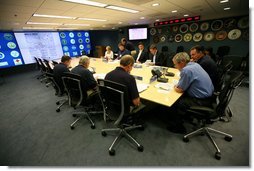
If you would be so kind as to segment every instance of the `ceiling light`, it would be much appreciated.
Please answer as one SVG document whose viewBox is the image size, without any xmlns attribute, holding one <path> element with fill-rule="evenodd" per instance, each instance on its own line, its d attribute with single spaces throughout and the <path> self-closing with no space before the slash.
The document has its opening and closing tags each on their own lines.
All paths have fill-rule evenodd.
<svg viewBox="0 0 254 171">
<path fill-rule="evenodd" d="M 62 23 L 48 23 L 34 22 L 28 22 L 25 24 L 36 24 L 49 25 L 62 25 Z"/>
<path fill-rule="evenodd" d="M 115 29 L 115 27 L 112 27 L 112 29 Z"/>
<path fill-rule="evenodd" d="M 230 7 L 226 7 L 226 8 L 223 9 L 225 10 L 230 10 L 231 8 Z"/>
<path fill-rule="evenodd" d="M 145 17 L 140 17 L 140 19 L 145 19 Z"/>
<path fill-rule="evenodd" d="M 90 24 L 71 24 L 67 23 L 63 25 L 72 26 L 90 26 Z"/>
<path fill-rule="evenodd" d="M 23 27 L 23 29 L 40 29 L 51 30 L 55 28 L 40 27 Z"/>
<path fill-rule="evenodd" d="M 101 7 L 105 7 L 108 5 L 106 4 L 105 4 L 97 2 L 86 0 L 64 0 L 62 1 L 77 3 L 81 4 L 94 6 Z"/>
<path fill-rule="evenodd" d="M 135 25 L 138 25 L 138 23 L 135 23 Z"/>
<path fill-rule="evenodd" d="M 33 14 L 34 17 L 40 17 L 53 18 L 57 18 L 70 19 L 76 19 L 77 17 L 63 16 L 51 15 L 37 14 Z"/>
<path fill-rule="evenodd" d="M 131 9 L 120 7 L 116 6 L 113 6 L 109 5 L 111 6 L 107 6 L 104 8 L 110 9 L 122 11 L 132 13 L 138 13 L 139 11 Z"/>
<path fill-rule="evenodd" d="M 95 21 L 108 21 L 104 19 L 99 19 L 91 18 L 79 18 L 77 19 L 82 20 Z"/>
<path fill-rule="evenodd" d="M 221 0 L 220 3 L 224 3 L 228 2 L 228 0 Z"/>
<path fill-rule="evenodd" d="M 154 20 L 157 21 L 157 22 L 161 20 L 159 19 Z"/>
<path fill-rule="evenodd" d="M 121 20 L 119 23 L 118 21 L 118 24 L 122 24 Z"/>
<path fill-rule="evenodd" d="M 188 17 L 190 15 L 186 14 L 185 13 L 184 17 Z"/>
<path fill-rule="evenodd" d="M 178 10 L 173 10 L 172 13 L 176 13 L 177 11 Z"/>
<path fill-rule="evenodd" d="M 152 4 L 152 6 L 159 6 L 161 4 L 157 3 L 153 3 L 155 4 Z"/>
<path fill-rule="evenodd" d="M 61 29 L 65 30 L 64 29 L 66 30 L 70 30 L 77 29 L 79 28 L 71 28 L 73 27 L 66 28 L 62 27 L 64 28 L 57 28 L 55 29 L 59 29 L 63 30 Z"/>
</svg>

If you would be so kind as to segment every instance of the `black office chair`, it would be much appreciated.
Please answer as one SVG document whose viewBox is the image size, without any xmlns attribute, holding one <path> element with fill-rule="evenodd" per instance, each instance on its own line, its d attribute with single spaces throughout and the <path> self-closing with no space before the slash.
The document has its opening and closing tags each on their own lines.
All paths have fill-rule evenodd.
<svg viewBox="0 0 254 171">
<path fill-rule="evenodd" d="M 48 60 L 44 59 L 42 60 L 44 61 L 46 68 L 47 72 L 52 73 L 53 73 L 53 70 L 50 65 Z"/>
<path fill-rule="evenodd" d="M 230 48 L 229 46 L 221 46 L 219 47 L 218 48 L 216 54 L 216 63 L 219 64 L 220 64 L 223 59 L 224 56 L 229 54 Z"/>
<path fill-rule="evenodd" d="M 45 77 L 45 75 L 43 71 L 40 63 L 37 57 L 34 57 L 35 61 L 36 61 L 36 65 L 37 69 L 41 72 L 38 76 L 37 74 L 37 79 L 41 79 Z"/>
<path fill-rule="evenodd" d="M 212 108 L 201 106 L 193 106 L 187 111 L 189 116 L 190 115 L 198 120 L 200 124 L 201 128 L 198 129 L 184 136 L 183 139 L 184 142 L 189 142 L 189 138 L 196 135 L 205 134 L 210 140 L 216 149 L 215 158 L 219 160 L 221 159 L 221 151 L 212 137 L 210 133 L 217 133 L 217 134 L 225 136 L 224 139 L 227 141 L 231 141 L 233 137 L 229 134 L 216 130 L 206 126 L 207 124 L 211 124 L 216 121 L 218 121 L 219 116 L 223 116 L 226 109 L 229 104 L 235 89 L 239 84 L 240 81 L 243 74 L 242 72 L 238 72 L 236 73 L 231 75 L 231 77 L 226 83 L 218 97 L 218 103 L 214 103 Z"/>
<path fill-rule="evenodd" d="M 45 73 L 47 72 L 47 69 L 44 63 L 41 58 L 37 58 L 39 63 L 41 67 L 41 70 L 43 74 L 43 76 L 40 80 L 40 82 L 46 81 L 47 84 L 47 78 Z"/>
<path fill-rule="evenodd" d="M 45 73 L 48 79 L 52 84 L 53 87 L 55 91 L 55 95 L 58 96 L 62 93 L 61 92 L 59 86 L 55 80 L 53 74 L 51 73 L 45 72 L 47 73 Z M 56 112 L 60 112 L 60 108 L 65 104 L 68 102 L 68 98 L 67 97 L 62 99 L 61 99 L 56 102 L 56 105 L 58 105 L 56 111 Z"/>
<path fill-rule="evenodd" d="M 79 116 L 70 126 L 71 130 L 75 128 L 75 124 L 81 119 L 85 117 L 85 118 L 89 120 L 91 124 L 91 128 L 93 129 L 95 128 L 95 124 L 94 123 L 90 117 L 90 114 L 98 113 L 102 113 L 102 111 L 97 112 L 93 111 L 90 110 L 94 109 L 94 105 L 96 104 L 91 104 L 90 99 L 97 94 L 96 92 L 89 96 L 88 98 L 87 93 L 88 92 L 83 92 L 83 90 L 81 84 L 81 78 L 79 75 L 67 72 L 65 72 L 62 78 L 65 88 L 67 92 L 69 101 L 69 105 L 75 109 L 81 106 L 84 107 L 84 112 L 74 112 L 73 115 L 74 117 Z"/>
<path fill-rule="evenodd" d="M 100 93 L 100 97 L 103 103 L 103 107 L 104 117 L 105 122 L 109 119 L 114 122 L 114 128 L 102 129 L 101 133 L 102 133 L 103 136 L 107 136 L 107 132 L 118 132 L 117 136 L 109 148 L 109 154 L 111 155 L 115 155 L 115 150 L 113 149 L 116 143 L 122 136 L 128 139 L 132 142 L 136 144 L 138 151 L 143 151 L 143 146 L 136 141 L 136 140 L 127 132 L 138 128 L 142 130 L 144 129 L 143 125 L 136 125 L 132 122 L 128 123 L 128 121 L 132 121 L 136 119 L 134 117 L 136 113 L 130 112 L 130 105 L 126 86 L 107 80 L 98 79 Z"/>
<path fill-rule="evenodd" d="M 53 60 L 51 61 L 54 67 L 56 65 L 59 63 Z"/>
</svg>

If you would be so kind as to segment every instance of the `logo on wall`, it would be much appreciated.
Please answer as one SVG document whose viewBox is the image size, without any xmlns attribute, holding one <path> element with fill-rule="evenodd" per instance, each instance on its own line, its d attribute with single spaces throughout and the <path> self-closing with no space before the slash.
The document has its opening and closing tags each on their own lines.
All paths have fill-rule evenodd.
<svg viewBox="0 0 254 171">
<path fill-rule="evenodd" d="M 8 48 L 13 49 L 17 48 L 16 47 L 16 44 L 13 42 L 8 42 L 7 44 Z"/>
<path fill-rule="evenodd" d="M 63 45 L 66 45 L 67 43 L 68 42 L 64 39 L 61 40 Z"/>
<path fill-rule="evenodd" d="M 63 33 L 60 33 L 60 37 L 63 38 L 67 37 L 66 36 L 65 33 L 61 32 Z"/>
<path fill-rule="evenodd" d="M 84 37 L 89 37 L 89 33 L 87 32 L 86 31 L 84 35 L 86 36 Z"/>
<path fill-rule="evenodd" d="M 79 31 L 77 34 L 78 37 L 81 37 L 82 35 Z"/>
<path fill-rule="evenodd" d="M 73 38 L 74 37 L 74 33 L 70 32 L 69 35 L 69 37 Z"/>
<path fill-rule="evenodd" d="M 89 43 L 91 41 L 89 40 L 91 39 L 87 38 L 85 39 L 86 43 Z"/>
<path fill-rule="evenodd" d="M 13 59 L 14 64 L 17 65 L 22 65 L 23 64 L 21 59 Z"/>
<path fill-rule="evenodd" d="M 71 39 L 70 42 L 71 44 L 75 44 L 75 39 Z"/>
<path fill-rule="evenodd" d="M 79 43 L 83 43 L 83 41 L 81 38 L 79 39 L 78 40 Z"/>
<path fill-rule="evenodd" d="M 12 40 L 14 38 L 12 34 L 8 33 L 5 33 L 4 36 L 5 39 L 8 40 Z"/>
<path fill-rule="evenodd" d="M 64 46 L 63 49 L 64 51 L 68 51 L 68 46 Z"/>
<path fill-rule="evenodd" d="M 11 53 L 11 56 L 15 57 L 15 58 L 19 56 L 19 52 L 14 50 L 15 51 L 11 51 L 10 55 Z"/>
<path fill-rule="evenodd" d="M 4 53 L 0 52 L 0 59 L 4 59 L 5 56 Z"/>
<path fill-rule="evenodd" d="M 80 45 L 79 46 L 80 49 L 84 49 L 84 47 L 82 44 Z"/>
</svg>

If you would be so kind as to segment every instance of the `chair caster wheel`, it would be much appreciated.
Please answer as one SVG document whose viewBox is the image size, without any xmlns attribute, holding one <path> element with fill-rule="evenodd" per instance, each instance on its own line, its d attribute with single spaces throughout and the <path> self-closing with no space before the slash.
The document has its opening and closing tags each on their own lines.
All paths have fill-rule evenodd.
<svg viewBox="0 0 254 171">
<path fill-rule="evenodd" d="M 75 127 L 74 126 L 70 126 L 70 127 L 72 131 Z"/>
<path fill-rule="evenodd" d="M 104 130 L 103 132 L 102 130 L 101 135 L 105 137 L 107 134 Z"/>
<path fill-rule="evenodd" d="M 59 105 L 60 103 L 61 102 L 56 102 L 56 105 Z"/>
<path fill-rule="evenodd" d="M 183 141 L 187 143 L 188 141 L 189 143 L 189 138 L 185 137 L 183 137 Z"/>
<path fill-rule="evenodd" d="M 143 152 L 144 148 L 141 144 L 139 147 L 138 145 L 138 151 Z"/>
<path fill-rule="evenodd" d="M 91 125 L 91 128 L 94 129 L 95 129 L 95 125 Z"/>
<path fill-rule="evenodd" d="M 115 154 L 115 150 L 114 149 L 110 149 L 112 150 L 109 150 L 109 154 L 112 156 L 116 155 Z"/>
<path fill-rule="evenodd" d="M 56 109 L 56 112 L 60 112 L 60 109 Z"/>
<path fill-rule="evenodd" d="M 224 139 L 229 142 L 232 140 L 232 137 L 228 137 L 226 135 Z"/>
<path fill-rule="evenodd" d="M 78 115 L 74 114 L 71 116 L 75 117 Z"/>
<path fill-rule="evenodd" d="M 215 154 L 215 158 L 218 160 L 222 159 L 221 158 L 221 153 L 217 152 Z"/>
</svg>

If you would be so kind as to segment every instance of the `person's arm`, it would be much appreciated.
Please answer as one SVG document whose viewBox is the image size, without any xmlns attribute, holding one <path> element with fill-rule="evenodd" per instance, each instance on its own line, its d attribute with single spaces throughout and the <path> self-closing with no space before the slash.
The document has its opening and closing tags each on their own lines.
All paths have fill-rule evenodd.
<svg viewBox="0 0 254 171">
<path fill-rule="evenodd" d="M 135 107 L 140 105 L 140 98 L 138 98 L 140 97 L 136 98 L 132 100 L 133 104 Z"/>
<path fill-rule="evenodd" d="M 179 93 L 183 93 L 185 91 L 176 85 L 174 87 L 175 91 Z"/>
</svg>

